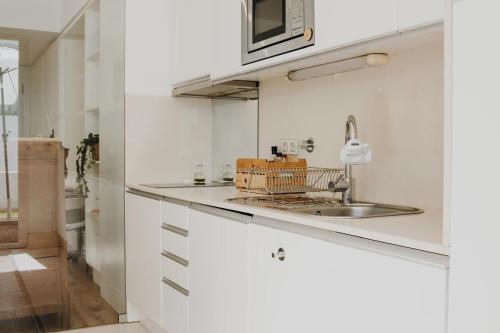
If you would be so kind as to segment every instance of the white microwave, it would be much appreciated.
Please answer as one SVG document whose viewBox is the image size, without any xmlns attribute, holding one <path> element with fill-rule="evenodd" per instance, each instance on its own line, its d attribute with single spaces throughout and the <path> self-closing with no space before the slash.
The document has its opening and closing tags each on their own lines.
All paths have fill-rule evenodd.
<svg viewBox="0 0 500 333">
<path fill-rule="evenodd" d="M 313 45 L 314 45 L 314 0 L 242 0 L 242 64 L 244 65 Z"/>
</svg>

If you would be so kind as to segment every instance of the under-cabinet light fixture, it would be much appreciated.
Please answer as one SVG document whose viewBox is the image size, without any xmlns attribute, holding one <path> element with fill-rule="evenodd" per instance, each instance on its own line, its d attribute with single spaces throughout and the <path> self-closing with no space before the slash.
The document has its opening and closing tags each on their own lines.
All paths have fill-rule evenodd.
<svg viewBox="0 0 500 333">
<path fill-rule="evenodd" d="M 350 71 L 360 69 L 385 65 L 389 63 L 389 57 L 387 54 L 377 53 L 374 53 L 361 56 L 338 61 L 301 69 L 289 72 L 287 76 L 290 81 L 300 81 L 308 79 L 321 77 Z"/>
</svg>

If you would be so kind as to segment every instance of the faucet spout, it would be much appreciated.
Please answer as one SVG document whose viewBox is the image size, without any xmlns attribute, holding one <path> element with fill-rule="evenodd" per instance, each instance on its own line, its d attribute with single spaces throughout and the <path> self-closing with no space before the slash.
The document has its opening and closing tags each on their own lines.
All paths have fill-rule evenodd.
<svg viewBox="0 0 500 333">
<path fill-rule="evenodd" d="M 346 204 L 351 204 L 354 202 L 355 186 L 355 180 L 352 174 L 352 165 L 346 163 L 345 168 L 345 174 L 346 190 L 342 194 L 342 201 Z M 349 115 L 346 122 L 345 141 L 346 145 L 350 140 L 358 139 L 358 134 L 357 121 L 353 115 Z"/>
</svg>

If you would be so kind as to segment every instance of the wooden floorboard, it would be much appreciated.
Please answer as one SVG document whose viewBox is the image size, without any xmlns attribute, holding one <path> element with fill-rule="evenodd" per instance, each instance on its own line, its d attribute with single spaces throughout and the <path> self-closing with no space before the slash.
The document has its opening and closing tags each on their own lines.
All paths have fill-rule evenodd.
<svg viewBox="0 0 500 333">
<path fill-rule="evenodd" d="M 91 274 L 87 273 L 85 264 L 66 259 L 66 253 L 58 248 L 42 248 L 38 249 L 22 249 L 0 250 L 0 333 L 31 333 L 50 332 L 118 323 L 118 315 L 114 310 L 100 295 L 99 287 L 94 283 Z M 43 270 L 18 272 L 13 255 L 24 255 L 25 253 L 45 267 Z M 62 285 L 56 281 L 60 279 L 61 273 L 66 275 L 68 283 L 67 290 L 60 290 Z M 64 327 L 64 317 L 65 309 L 69 309 L 68 327 Z M 69 297 L 64 297 L 65 293 Z"/>
</svg>

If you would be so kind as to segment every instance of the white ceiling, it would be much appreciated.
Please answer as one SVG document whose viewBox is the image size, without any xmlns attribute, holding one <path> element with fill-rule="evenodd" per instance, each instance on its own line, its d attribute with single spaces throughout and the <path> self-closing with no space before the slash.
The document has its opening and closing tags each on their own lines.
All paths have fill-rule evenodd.
<svg viewBox="0 0 500 333">
<path fill-rule="evenodd" d="M 6 40 L 19 41 L 20 59 L 19 64 L 22 66 L 29 66 L 35 63 L 44 52 L 57 37 L 60 34 L 53 32 L 36 31 L 8 28 L 0 28 L 0 40 Z M 7 47 L 15 46 L 15 43 L 3 42 L 1 46 L 9 46 Z"/>
</svg>

